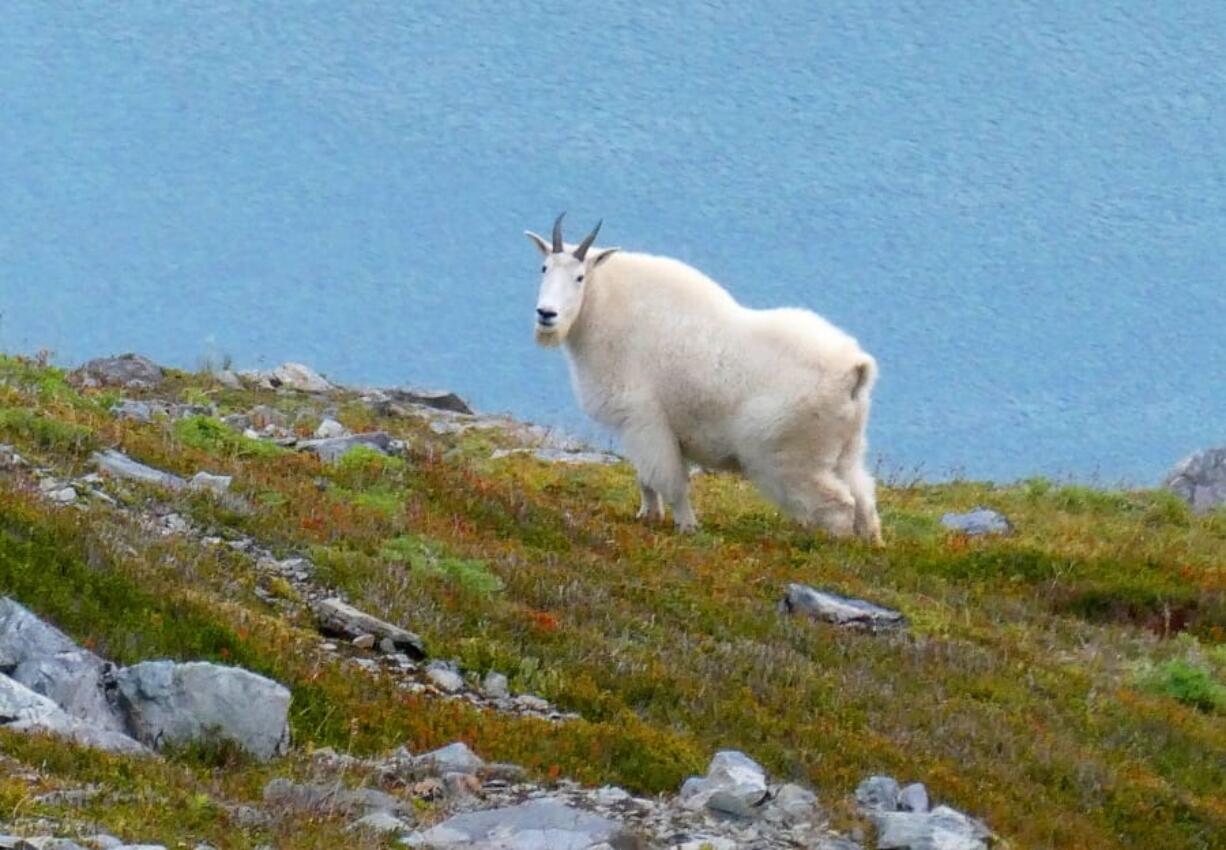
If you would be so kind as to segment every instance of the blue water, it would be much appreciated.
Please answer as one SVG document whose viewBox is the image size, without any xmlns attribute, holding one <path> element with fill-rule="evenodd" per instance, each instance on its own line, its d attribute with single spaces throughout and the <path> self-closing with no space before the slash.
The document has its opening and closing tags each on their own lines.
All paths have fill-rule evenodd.
<svg viewBox="0 0 1226 850">
<path fill-rule="evenodd" d="M 559 353 L 534 349 L 529 332 L 539 264 L 521 229 L 547 229 L 556 211 L 568 208 L 574 232 L 604 216 L 606 243 L 675 255 L 705 270 L 751 306 L 808 305 L 854 332 L 882 364 L 871 439 L 886 469 L 1005 478 L 1041 474 L 1149 483 L 1185 452 L 1226 438 L 1226 4 L 1211 2 L 953 2 L 880 0 L 727 2 L 557 4 L 520 0 L 426 4 L 397 2 L 12 3 L 0 4 L 0 347 L 23 351 L 50 348 L 62 364 L 129 349 L 184 368 L 226 353 L 244 367 L 300 359 L 343 381 L 449 386 L 481 406 L 584 430 Z"/>
</svg>

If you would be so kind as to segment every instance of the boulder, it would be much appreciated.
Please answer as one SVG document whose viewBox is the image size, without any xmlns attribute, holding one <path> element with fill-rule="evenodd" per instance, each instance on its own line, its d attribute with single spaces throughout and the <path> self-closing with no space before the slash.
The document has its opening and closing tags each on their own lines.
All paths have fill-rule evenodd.
<svg viewBox="0 0 1226 850">
<path fill-rule="evenodd" d="M 484 678 L 482 684 L 482 689 L 487 697 L 494 699 L 502 699 L 510 696 L 509 683 L 508 678 L 503 674 L 493 671 L 489 671 Z"/>
<path fill-rule="evenodd" d="M 153 747 L 211 741 L 231 741 L 261 760 L 285 753 L 289 743 L 288 710 L 291 693 L 282 685 L 246 670 L 204 662 L 178 663 L 167 661 L 153 661 L 138 664 L 120 671 L 116 677 L 121 705 L 128 718 L 129 727 L 136 738 Z"/>
<path fill-rule="evenodd" d="M 134 388 L 149 388 L 158 386 L 164 379 L 163 369 L 147 358 L 133 353 L 129 353 L 114 357 L 98 358 L 87 362 L 73 374 L 85 386 L 97 386 Z"/>
<path fill-rule="evenodd" d="M 122 734 L 126 733 L 126 725 L 108 693 L 113 692 L 115 681 L 114 667 L 89 651 L 78 650 L 24 660 L 10 674 L 13 680 L 50 699 L 70 716 L 100 730 Z"/>
<path fill-rule="evenodd" d="M 447 693 L 456 693 L 464 689 L 464 680 L 457 670 L 449 663 L 440 661 L 430 663 L 426 671 L 426 675 L 435 686 Z"/>
<path fill-rule="evenodd" d="M 321 439 L 328 439 L 346 436 L 348 433 L 347 429 L 340 423 L 333 419 L 327 418 L 320 423 L 315 432 L 315 437 Z"/>
<path fill-rule="evenodd" d="M 411 847 L 427 847 L 439 850 L 462 848 L 469 850 L 502 850 L 507 847 L 516 850 L 582 850 L 603 842 L 615 843 L 624 833 L 620 824 L 607 818 L 548 799 L 536 799 L 517 805 L 457 815 L 423 832 L 416 832 L 405 838 L 404 843 Z"/>
<path fill-rule="evenodd" d="M 162 487 L 172 490 L 180 490 L 187 486 L 187 482 L 180 477 L 140 463 L 115 450 L 107 450 L 93 454 L 91 459 L 100 472 L 114 477 Z"/>
<path fill-rule="evenodd" d="M 313 370 L 303 364 L 288 362 L 267 373 L 264 377 L 273 387 L 300 391 L 310 393 L 326 393 L 335 389 L 334 385 Z"/>
<path fill-rule="evenodd" d="M 337 437 L 305 440 L 297 442 L 297 448 L 301 451 L 312 451 L 325 463 L 336 462 L 348 451 L 358 446 L 366 446 L 387 455 L 392 445 L 392 438 L 385 432 L 373 432 Z"/>
<path fill-rule="evenodd" d="M 413 766 L 435 775 L 454 773 L 475 774 L 485 766 L 485 762 L 478 756 L 463 742 L 457 742 L 419 756 L 413 760 Z"/>
<path fill-rule="evenodd" d="M 1178 463 L 1167 476 L 1164 486 L 1189 504 L 1196 513 L 1204 513 L 1226 505 L 1226 446 L 1198 451 Z"/>
<path fill-rule="evenodd" d="M 23 606 L 7 597 L 0 597 L 0 672 L 10 673 L 19 665 L 29 660 L 78 651 L 78 647 L 70 638 L 58 629 L 40 619 Z"/>
<path fill-rule="evenodd" d="M 969 512 L 960 514 L 956 513 L 947 513 L 942 516 L 941 523 L 945 528 L 971 536 L 980 536 L 996 534 L 1009 534 L 1012 530 L 1012 525 L 1006 517 L 996 511 L 982 507 L 976 507 Z"/>
<path fill-rule="evenodd" d="M 821 591 L 803 584 L 792 583 L 788 585 L 785 595 L 781 603 L 781 608 L 788 613 L 803 613 L 815 618 L 841 626 L 865 628 L 872 630 L 886 629 L 904 626 L 906 621 L 901 612 L 858 599 L 843 596 L 827 591 Z"/>
<path fill-rule="evenodd" d="M 753 817 L 768 797 L 766 770 L 740 751 L 720 751 L 713 757 L 705 777 L 692 777 L 686 780 L 680 791 L 681 804 L 688 809 L 696 811 L 704 808 L 741 817 Z"/>
<path fill-rule="evenodd" d="M 17 731 L 44 733 L 67 739 L 79 744 L 118 753 L 133 754 L 149 754 L 148 749 L 128 736 L 96 727 L 70 716 L 50 699 L 37 693 L 4 675 L 0 675 L 0 726 Z"/>
<path fill-rule="evenodd" d="M 354 640 L 365 635 L 372 635 L 380 640 L 390 640 L 396 650 L 404 652 L 417 659 L 423 659 L 426 654 L 424 644 L 418 635 L 363 612 L 336 597 L 331 597 L 315 604 L 313 608 L 320 630 L 325 634 Z"/>
</svg>

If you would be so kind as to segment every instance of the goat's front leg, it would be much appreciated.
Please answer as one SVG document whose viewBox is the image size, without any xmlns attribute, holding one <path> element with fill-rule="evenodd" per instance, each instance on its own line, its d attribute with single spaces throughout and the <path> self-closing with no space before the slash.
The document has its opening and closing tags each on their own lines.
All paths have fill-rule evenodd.
<svg viewBox="0 0 1226 850">
<path fill-rule="evenodd" d="M 672 507 L 676 528 L 687 533 L 697 529 L 697 520 L 689 499 L 689 475 L 676 438 L 667 426 L 654 421 L 625 427 L 620 434 L 625 453 L 635 467 L 644 501 L 644 508 L 649 508 L 648 493 L 656 495 L 656 507 L 663 516 L 659 503 L 660 497 Z M 641 508 L 639 516 L 646 516 Z"/>
</svg>

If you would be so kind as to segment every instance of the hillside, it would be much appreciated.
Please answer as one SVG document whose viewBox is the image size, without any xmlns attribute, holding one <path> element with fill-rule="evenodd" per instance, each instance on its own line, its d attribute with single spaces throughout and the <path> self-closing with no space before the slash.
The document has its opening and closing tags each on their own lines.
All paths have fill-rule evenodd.
<svg viewBox="0 0 1226 850">
<path fill-rule="evenodd" d="M 57 739 L 0 729 L 0 832 L 100 832 L 173 846 L 276 847 L 399 846 L 392 837 L 356 836 L 336 808 L 267 815 L 269 780 L 284 776 L 304 783 L 326 764 L 343 764 L 343 781 L 396 794 L 422 826 L 443 816 L 447 794 L 387 780 L 386 760 L 463 741 L 488 762 L 520 765 L 529 783 L 577 794 L 608 783 L 645 797 L 673 794 L 723 749 L 747 752 L 778 780 L 813 788 L 831 828 L 874 847 L 870 820 L 851 802 L 858 783 L 876 773 L 924 783 L 934 798 L 989 824 L 1002 846 L 1033 848 L 1221 848 L 1226 837 L 1226 510 L 1195 516 L 1176 496 L 1160 491 L 1109 492 L 1035 479 L 1014 484 L 883 482 L 880 497 L 887 546 L 835 543 L 790 525 L 736 476 L 697 474 L 694 499 L 704 529 L 690 537 L 636 523 L 637 491 L 630 468 L 535 427 L 467 413 L 455 396 L 328 387 L 300 374 L 237 376 L 228 371 L 80 378 L 27 358 L 0 358 L 0 594 L 56 625 L 82 646 L 123 666 L 160 658 L 239 665 L 289 687 L 289 754 L 264 762 L 225 746 L 178 747 L 161 759 L 106 754 Z M 902 611 L 905 629 L 847 630 L 780 610 L 792 582 L 830 590 Z M 317 603 L 332 595 L 421 637 L 427 659 L 319 633 Z M 98 473 L 96 453 L 109 449 L 187 482 L 201 472 L 232 478 L 228 485 L 168 486 Z M 1012 533 L 977 537 L 946 530 L 940 517 L 980 505 L 1009 517 Z M 370 435 L 345 452 L 303 443 L 318 433 Z"/>
</svg>

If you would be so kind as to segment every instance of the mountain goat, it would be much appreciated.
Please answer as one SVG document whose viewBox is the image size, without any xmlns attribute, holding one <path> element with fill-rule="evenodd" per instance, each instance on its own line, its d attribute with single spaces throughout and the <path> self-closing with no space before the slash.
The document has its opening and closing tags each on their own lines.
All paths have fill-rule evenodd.
<svg viewBox="0 0 1226 850">
<path fill-rule="evenodd" d="M 600 224 L 576 246 L 563 244 L 560 214 L 549 241 L 530 231 L 525 232 L 543 255 L 542 278 L 536 310 L 535 338 L 543 346 L 561 346 L 566 354 L 576 395 L 585 413 L 617 433 L 623 450 L 636 469 L 642 500 L 639 518 L 662 520 L 666 501 L 680 530 L 693 531 L 698 525 L 689 497 L 689 465 L 741 472 L 790 516 L 807 526 L 819 525 L 836 537 L 856 535 L 875 544 L 882 541 L 872 478 L 864 467 L 865 433 L 877 364 L 850 336 L 810 311 L 794 308 L 759 310 L 742 307 L 719 284 L 679 260 L 592 246 Z"/>
</svg>

